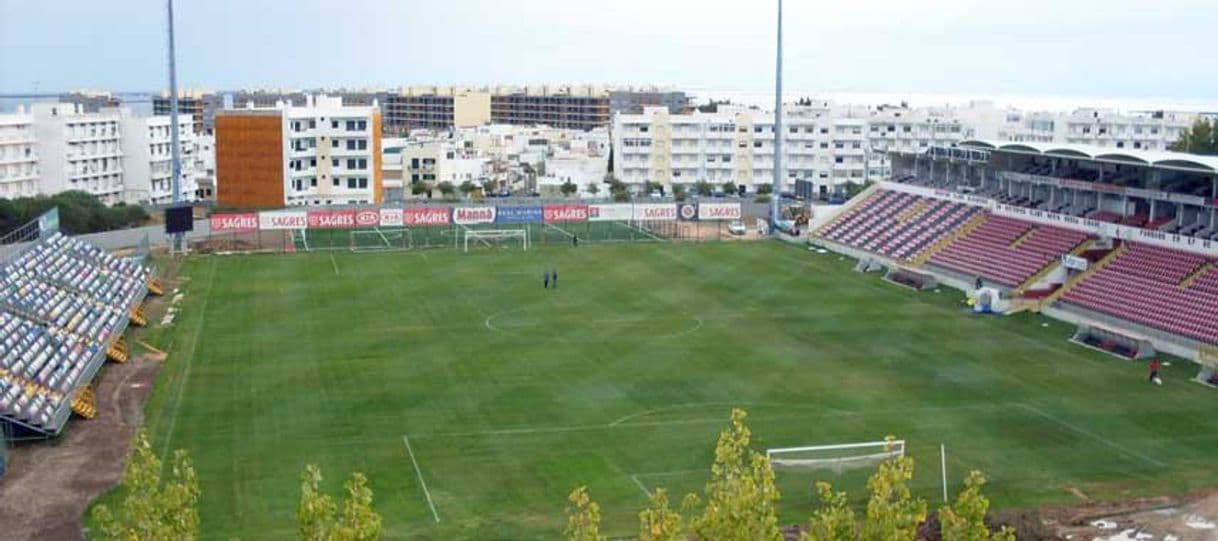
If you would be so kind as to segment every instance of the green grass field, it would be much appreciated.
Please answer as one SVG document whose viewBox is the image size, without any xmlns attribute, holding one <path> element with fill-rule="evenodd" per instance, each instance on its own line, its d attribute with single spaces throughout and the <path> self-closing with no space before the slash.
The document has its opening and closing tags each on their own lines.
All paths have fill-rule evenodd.
<svg viewBox="0 0 1218 541">
<path fill-rule="evenodd" d="M 993 479 L 988 491 L 999 507 L 1078 501 L 1071 488 L 1098 499 L 1172 493 L 1217 483 L 1218 426 L 1213 392 L 1189 381 L 1193 368 L 1177 361 L 1160 389 L 1145 384 L 1143 367 L 1066 343 L 1073 328 L 1037 316 L 985 317 L 967 315 L 954 291 L 917 293 L 850 271 L 853 261 L 769 243 L 645 244 L 480 252 L 315 253 L 193 258 L 183 269 L 187 302 L 174 328 L 150 336 L 171 352 L 148 407 L 147 424 L 159 449 L 186 448 L 193 455 L 201 481 L 204 539 L 293 539 L 300 473 L 307 462 L 320 464 L 333 494 L 352 470 L 369 475 L 388 539 L 556 538 L 563 528 L 565 495 L 583 483 L 603 506 L 605 533 L 622 536 L 634 534 L 645 488 L 666 486 L 676 493 L 699 489 L 705 480 L 715 440 L 733 405 L 748 409 L 757 448 L 877 440 L 889 434 L 906 439 L 918 467 L 916 491 L 937 502 L 940 443 L 948 447 L 948 475 L 954 489 L 967 469 L 981 468 Z M 807 473 L 779 473 L 784 523 L 805 521 L 810 501 Z M 841 487 L 860 494 L 864 472 L 824 473 Z M 552 266 L 561 272 L 560 290 L 542 290 L 541 273 Z"/>
</svg>

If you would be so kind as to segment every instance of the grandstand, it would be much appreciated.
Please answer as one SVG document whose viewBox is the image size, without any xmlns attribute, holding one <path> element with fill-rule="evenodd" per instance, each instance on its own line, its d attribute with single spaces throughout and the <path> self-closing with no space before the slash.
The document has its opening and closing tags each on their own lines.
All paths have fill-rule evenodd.
<svg viewBox="0 0 1218 541">
<path fill-rule="evenodd" d="M 894 182 L 885 182 L 852 201 L 842 213 L 814 233 L 813 239 L 853 255 L 886 258 L 892 266 L 920 269 L 966 290 L 979 279 L 1014 296 L 1032 295 L 1036 307 L 1068 320 L 1097 321 L 1153 338 L 1156 346 L 1189 357 L 1207 345 L 1218 344 L 1218 241 L 1218 159 L 1174 153 L 1150 153 L 1086 147 L 974 142 L 912 154 L 893 153 Z"/>
<path fill-rule="evenodd" d="M 120 338 L 130 322 L 146 323 L 138 307 L 148 293 L 153 272 L 138 258 L 120 258 L 79 240 L 59 234 L 56 220 L 44 223 L 36 237 L 28 238 L 6 253 L 0 267 L 0 364 L 0 420 L 7 432 L 24 437 L 53 437 L 62 433 L 72 412 L 91 418 L 95 412 L 90 384 L 108 357 L 125 362 L 126 352 Z"/>
</svg>

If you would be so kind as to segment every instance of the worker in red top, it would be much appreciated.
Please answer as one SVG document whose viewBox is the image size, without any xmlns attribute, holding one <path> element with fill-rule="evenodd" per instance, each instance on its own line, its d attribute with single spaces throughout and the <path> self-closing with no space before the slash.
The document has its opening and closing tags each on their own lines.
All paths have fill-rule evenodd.
<svg viewBox="0 0 1218 541">
<path fill-rule="evenodd" d="M 1157 359 L 1153 359 L 1149 364 L 1149 374 L 1148 381 L 1154 384 L 1161 385 L 1161 380 L 1159 377 L 1159 373 L 1161 366 L 1161 362 Z"/>
</svg>

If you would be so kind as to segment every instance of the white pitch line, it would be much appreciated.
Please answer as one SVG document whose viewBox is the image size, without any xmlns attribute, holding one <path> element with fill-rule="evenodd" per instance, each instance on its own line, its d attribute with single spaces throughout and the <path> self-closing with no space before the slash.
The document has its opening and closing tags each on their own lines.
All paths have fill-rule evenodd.
<svg viewBox="0 0 1218 541">
<path fill-rule="evenodd" d="M 329 257 L 330 261 L 332 264 L 333 269 L 336 275 L 340 275 L 340 272 L 335 259 L 332 251 L 330 252 L 329 253 Z"/>
<path fill-rule="evenodd" d="M 1160 467 L 1166 467 L 1168 464 L 1130 449 L 1109 439 L 1060 419 L 1032 406 L 1024 404 L 1018 404 L 1017 407 L 1083 435 L 1087 436 L 1098 442 L 1117 450 L 1122 453 Z"/>
<path fill-rule="evenodd" d="M 403 440 L 421 486 L 423 490 L 428 504 L 434 519 L 436 523 L 440 523 L 440 519 L 424 479 L 417 461 L 413 452 L 407 436 L 403 434 Z"/>
<path fill-rule="evenodd" d="M 213 259 L 208 281 L 207 294 L 200 308 L 199 322 L 196 327 L 189 354 L 186 357 L 181 381 L 178 387 L 173 407 L 171 411 L 170 423 L 160 455 L 163 461 L 167 454 L 172 441 L 177 419 L 185 388 L 189 378 L 193 361 L 204 325 L 206 312 L 213 291 L 217 262 Z"/>
<path fill-rule="evenodd" d="M 631 480 L 637 485 L 647 498 L 651 498 L 651 494 L 645 485 L 638 479 L 637 475 L 630 475 Z"/>
</svg>

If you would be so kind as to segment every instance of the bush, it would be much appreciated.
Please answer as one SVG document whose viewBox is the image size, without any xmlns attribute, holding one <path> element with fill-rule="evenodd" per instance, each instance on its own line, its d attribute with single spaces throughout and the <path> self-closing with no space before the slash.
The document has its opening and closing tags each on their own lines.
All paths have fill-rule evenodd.
<svg viewBox="0 0 1218 541">
<path fill-rule="evenodd" d="M 59 207 L 60 226 L 62 231 L 68 234 L 83 234 L 127 228 L 142 225 L 148 220 L 149 216 L 141 207 L 119 203 L 111 207 L 104 205 L 94 196 L 82 191 L 67 191 L 50 197 L 40 196 L 8 200 L 0 198 L 0 235 L 7 234 L 55 207 Z"/>
</svg>

